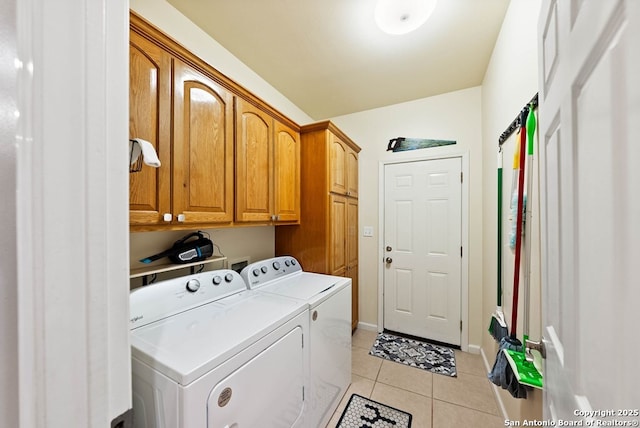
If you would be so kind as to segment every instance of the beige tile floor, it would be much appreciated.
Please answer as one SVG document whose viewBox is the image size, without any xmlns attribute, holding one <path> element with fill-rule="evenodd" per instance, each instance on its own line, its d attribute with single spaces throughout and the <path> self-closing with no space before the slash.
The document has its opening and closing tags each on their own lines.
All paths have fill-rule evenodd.
<svg viewBox="0 0 640 428">
<path fill-rule="evenodd" d="M 352 383 L 326 428 L 335 428 L 350 397 L 354 393 L 408 412 L 413 415 L 412 428 L 445 428 L 462 427 L 489 428 L 504 426 L 504 418 L 500 415 L 481 356 L 477 355 L 456 351 L 457 377 L 453 378 L 373 357 L 368 354 L 377 336 L 375 332 L 357 329 L 352 338 Z"/>
</svg>

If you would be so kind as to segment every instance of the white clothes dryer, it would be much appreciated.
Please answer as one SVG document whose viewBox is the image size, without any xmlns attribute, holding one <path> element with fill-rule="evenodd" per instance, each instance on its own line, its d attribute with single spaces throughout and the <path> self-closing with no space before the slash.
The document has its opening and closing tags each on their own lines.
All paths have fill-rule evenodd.
<svg viewBox="0 0 640 428">
<path fill-rule="evenodd" d="M 288 299 L 293 298 L 309 304 L 309 318 L 310 338 L 309 343 L 310 392 L 308 400 L 307 421 L 309 428 L 325 427 L 351 382 L 351 278 L 304 272 L 298 261 L 292 256 L 281 256 L 250 264 L 242 270 L 241 274 L 251 290 Z"/>
<path fill-rule="evenodd" d="M 239 274 L 231 270 L 217 270 L 165 281 L 133 290 L 130 296 L 134 426 L 138 428 L 222 428 L 241 427 L 305 428 L 309 426 L 305 420 L 306 414 L 305 388 L 308 383 L 308 306 L 298 300 L 249 291 Z"/>
</svg>

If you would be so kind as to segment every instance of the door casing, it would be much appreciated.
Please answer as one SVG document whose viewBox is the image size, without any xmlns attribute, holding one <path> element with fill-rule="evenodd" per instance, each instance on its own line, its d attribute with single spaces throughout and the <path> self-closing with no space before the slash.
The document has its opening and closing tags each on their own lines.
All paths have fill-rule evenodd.
<svg viewBox="0 0 640 428">
<path fill-rule="evenodd" d="M 380 239 L 378 243 L 378 315 L 377 326 L 380 333 L 383 329 L 384 303 L 384 266 L 383 262 L 384 254 L 384 228 L 385 220 L 384 216 L 385 196 L 385 165 L 404 163 L 455 158 L 461 158 L 463 178 L 461 196 L 462 196 L 461 205 L 462 215 L 461 236 L 463 251 L 461 263 L 461 319 L 462 323 L 461 336 L 461 351 L 469 351 L 468 315 L 469 311 L 469 186 L 469 151 L 461 151 L 448 154 L 406 158 L 395 160 L 384 160 L 379 162 L 379 209 L 378 218 L 379 222 L 378 227 Z"/>
</svg>

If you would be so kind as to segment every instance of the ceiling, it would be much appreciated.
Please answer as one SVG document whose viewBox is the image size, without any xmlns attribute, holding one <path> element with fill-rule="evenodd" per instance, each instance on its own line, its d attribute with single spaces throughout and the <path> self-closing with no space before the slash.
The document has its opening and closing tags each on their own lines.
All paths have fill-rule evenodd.
<svg viewBox="0 0 640 428">
<path fill-rule="evenodd" d="M 509 0 L 439 0 L 434 12 L 425 25 L 411 33 L 399 36 L 382 33 L 374 23 L 374 0 L 167 0 L 171 4 L 315 120 L 319 120 L 481 85 Z"/>
</svg>

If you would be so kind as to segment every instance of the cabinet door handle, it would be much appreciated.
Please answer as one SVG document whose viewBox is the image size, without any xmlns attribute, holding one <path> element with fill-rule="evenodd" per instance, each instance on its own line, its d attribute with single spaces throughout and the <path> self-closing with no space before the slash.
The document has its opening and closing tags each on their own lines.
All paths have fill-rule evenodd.
<svg viewBox="0 0 640 428">
<path fill-rule="evenodd" d="M 178 214 L 177 218 L 178 222 L 184 222 L 185 220 L 185 215 L 183 214 Z"/>
<path fill-rule="evenodd" d="M 164 213 L 163 216 L 163 220 L 166 222 L 171 222 L 173 218 L 172 214 L 170 213 Z"/>
</svg>

